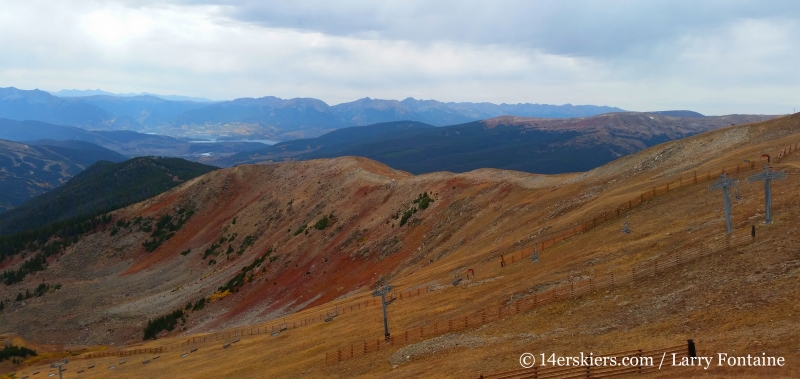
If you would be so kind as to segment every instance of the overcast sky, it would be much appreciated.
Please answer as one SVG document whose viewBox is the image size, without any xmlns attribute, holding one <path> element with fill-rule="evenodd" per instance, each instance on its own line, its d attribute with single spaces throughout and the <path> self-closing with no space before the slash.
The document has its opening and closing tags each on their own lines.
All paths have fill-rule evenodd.
<svg viewBox="0 0 800 379">
<path fill-rule="evenodd" d="M 0 2 L 0 86 L 55 91 L 62 89 L 101 89 L 113 92 L 147 92 L 205 97 L 216 100 L 266 96 L 319 98 L 332 105 L 364 97 L 398 99 L 409 97 L 447 101 L 611 105 L 634 111 L 689 109 L 708 114 L 748 113 L 783 114 L 800 105 L 800 5 L 794 1 L 502 1 L 349 1 L 168 0 L 164 1 L 58 1 L 13 0 Z"/>
</svg>

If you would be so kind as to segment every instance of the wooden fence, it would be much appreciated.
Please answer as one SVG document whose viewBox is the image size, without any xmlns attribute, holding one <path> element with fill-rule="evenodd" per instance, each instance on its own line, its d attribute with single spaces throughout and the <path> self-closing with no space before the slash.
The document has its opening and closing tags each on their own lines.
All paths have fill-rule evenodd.
<svg viewBox="0 0 800 379">
<path fill-rule="evenodd" d="M 619 273 L 611 273 L 578 281 L 572 281 L 528 296 L 512 303 L 504 302 L 464 316 L 442 321 L 435 321 L 426 325 L 396 333 L 388 340 L 380 339 L 365 341 L 326 353 L 326 364 L 330 364 L 400 345 L 425 337 L 465 330 L 498 320 L 517 313 L 524 312 L 558 301 L 567 300 L 602 289 L 607 289 L 627 284 L 646 277 L 655 275 L 689 261 L 751 242 L 750 234 L 743 234 L 738 236 L 725 235 L 717 239 L 686 246 L 659 257 L 635 266 L 631 270 Z"/>
<path fill-rule="evenodd" d="M 538 242 L 535 246 L 540 252 L 557 244 L 577 234 L 588 231 L 606 221 L 616 218 L 648 200 L 685 186 L 717 179 L 722 173 L 731 174 L 760 169 L 754 160 L 746 164 L 739 164 L 719 170 L 711 170 L 699 175 L 697 173 L 660 184 L 621 204 L 612 211 L 606 211 L 590 220 L 573 227 L 554 232 L 548 239 Z M 192 344 L 229 340 L 236 337 L 280 332 L 317 323 L 329 317 L 325 312 L 316 316 L 293 321 L 289 323 L 274 323 L 270 325 L 231 330 L 200 337 L 193 337 L 181 343 L 149 348 L 104 351 L 76 356 L 71 359 L 88 359 L 115 356 L 123 356 L 158 353 L 184 349 Z M 340 349 L 334 354 L 326 353 L 326 362 L 337 361 L 358 356 L 361 351 L 365 353 L 379 350 L 387 344 L 391 345 L 399 341 L 403 343 L 430 335 L 468 328 L 512 314 L 505 306 L 497 306 L 497 312 L 483 312 L 478 316 L 474 314 L 462 318 L 448 320 L 445 325 L 438 323 L 406 331 L 388 342 L 380 340 L 366 342 L 358 349 L 352 344 L 349 351 Z M 534 295 L 533 304 L 539 306 L 563 298 L 567 293 L 569 297 L 578 296 L 598 288 L 599 285 L 612 286 L 626 283 L 640 276 L 652 274 L 661 269 L 666 269 L 681 263 L 681 259 L 695 259 L 703 250 L 702 244 L 695 253 L 687 252 L 677 252 L 672 261 L 654 260 L 652 268 L 643 266 L 638 273 L 635 267 L 628 276 L 623 275 L 616 277 L 612 274 L 604 279 L 591 279 L 583 282 L 571 283 L 568 291 L 562 287 L 550 289 L 550 301 L 545 293 Z M 341 315 L 369 307 L 378 306 L 381 302 L 376 298 L 337 306 L 337 314 Z M 402 300 L 429 293 L 430 289 L 426 286 L 403 292 L 395 296 L 395 300 Z M 501 255 L 501 264 L 505 265 L 525 259 L 527 252 L 522 251 L 508 255 Z M 800 148 L 800 144 L 794 144 L 783 148 L 775 158 L 776 163 Z M 706 247 L 706 255 L 717 251 Z M 516 302 L 514 306 L 519 310 L 520 302 Z"/>
<path fill-rule="evenodd" d="M 221 342 L 227 343 L 248 336 L 279 333 L 305 326 L 314 324 L 329 318 L 334 310 L 329 313 L 322 313 L 314 317 L 301 319 L 296 321 L 244 328 L 235 329 L 203 336 L 193 337 L 180 343 L 148 348 L 142 348 L 122 350 L 110 350 L 79 355 L 71 359 L 89 359 L 118 356 L 118 357 L 186 350 L 190 346 L 200 343 Z M 376 298 L 340 305 L 334 309 L 337 316 L 357 311 L 369 307 L 380 306 L 380 298 Z M 395 300 L 409 299 L 431 292 L 429 286 L 424 286 L 390 296 Z"/>
<path fill-rule="evenodd" d="M 795 143 L 797 144 L 787 146 L 782 149 L 778 154 L 775 159 L 775 162 L 780 163 L 781 160 L 793 152 L 796 152 L 800 147 L 800 143 Z"/>
<path fill-rule="evenodd" d="M 600 365 L 556 366 L 549 365 L 543 366 L 541 361 L 532 367 L 485 375 L 480 375 L 477 379 L 525 379 L 529 378 L 546 379 L 556 378 L 561 379 L 598 378 L 627 374 L 646 373 L 670 368 L 673 357 L 680 358 L 689 356 L 689 346 L 684 344 L 647 351 L 636 350 L 593 356 L 593 358 L 613 357 L 616 361 L 616 365 Z M 623 366 L 622 363 L 624 358 L 636 360 L 637 365 L 629 365 Z M 662 359 L 666 364 L 661 366 Z"/>
<path fill-rule="evenodd" d="M 699 174 L 695 171 L 692 175 L 681 176 L 669 182 L 660 184 L 621 204 L 613 210 L 604 212 L 581 224 L 554 232 L 546 239 L 536 243 L 535 248 L 540 252 L 552 247 L 569 238 L 588 231 L 609 220 L 615 219 L 641 204 L 672 191 L 691 185 L 718 179 L 721 174 L 737 174 L 759 169 L 754 160 L 747 163 L 743 163 L 717 170 L 712 170 Z M 530 255 L 530 251 L 518 251 L 513 253 L 500 255 L 500 262 L 502 267 L 525 259 Z M 782 149 L 776 159 L 777 162 L 792 152 L 796 152 L 800 144 L 796 144 Z"/>
</svg>

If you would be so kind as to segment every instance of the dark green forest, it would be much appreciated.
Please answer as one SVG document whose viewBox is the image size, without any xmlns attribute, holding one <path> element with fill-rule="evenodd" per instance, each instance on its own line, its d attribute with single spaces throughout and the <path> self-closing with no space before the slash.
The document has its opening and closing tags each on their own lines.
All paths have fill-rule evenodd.
<svg viewBox="0 0 800 379">
<path fill-rule="evenodd" d="M 36 356 L 37 354 L 34 350 L 24 347 L 17 346 L 10 344 L 5 346 L 0 351 L 0 362 L 9 359 L 17 357 L 21 358 L 25 358 L 29 356 Z"/>
<path fill-rule="evenodd" d="M 60 229 L 76 223 L 146 199 L 167 191 L 185 181 L 217 169 L 216 167 L 177 158 L 140 157 L 117 163 L 99 161 L 75 176 L 62 186 L 42 195 L 36 197 L 16 208 L 0 214 L 0 235 L 6 236 L 28 230 L 38 230 L 58 222 L 68 221 L 48 229 Z"/>
</svg>

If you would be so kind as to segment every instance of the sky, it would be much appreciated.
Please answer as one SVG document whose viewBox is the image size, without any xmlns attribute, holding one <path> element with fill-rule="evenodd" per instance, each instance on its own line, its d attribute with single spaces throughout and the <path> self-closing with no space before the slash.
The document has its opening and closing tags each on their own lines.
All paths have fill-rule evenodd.
<svg viewBox="0 0 800 379">
<path fill-rule="evenodd" d="M 3 0 L 0 5 L 0 86 L 53 91 L 64 89 L 99 89 L 117 93 L 142 92 L 202 97 L 217 100 L 264 96 L 318 98 L 332 105 L 365 97 L 402 100 L 407 97 L 445 101 L 607 105 L 635 111 L 688 109 L 711 115 L 737 113 L 786 114 L 800 107 L 800 3 L 793 1 L 663 1 L 540 1 L 536 0 L 454 1 L 352 1 L 160 0 L 76 1 Z"/>
</svg>

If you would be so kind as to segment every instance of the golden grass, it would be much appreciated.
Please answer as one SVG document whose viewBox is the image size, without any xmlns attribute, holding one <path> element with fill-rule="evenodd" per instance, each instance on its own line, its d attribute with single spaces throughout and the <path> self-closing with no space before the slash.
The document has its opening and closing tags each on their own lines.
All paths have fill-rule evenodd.
<svg viewBox="0 0 800 379">
<path fill-rule="evenodd" d="M 797 377 L 800 372 L 799 288 L 800 262 L 800 235 L 796 232 L 800 216 L 800 180 L 791 174 L 788 180 L 774 182 L 774 225 L 763 225 L 763 194 L 760 185 L 740 183 L 741 201 L 734 204 L 734 224 L 738 230 L 748 230 L 751 224 L 757 226 L 756 243 L 708 256 L 630 284 L 558 302 L 457 333 L 436 336 L 405 346 L 397 346 L 331 365 L 325 363 L 325 353 L 383 338 L 381 308 L 376 306 L 342 314 L 330 323 L 320 322 L 286 331 L 273 338 L 268 334 L 248 336 L 224 350 L 222 340 L 198 344 L 199 350 L 181 359 L 181 347 L 161 354 L 159 359 L 142 365 L 153 354 L 128 357 L 122 366 L 119 358 L 95 359 L 96 367 L 75 377 L 75 373 L 86 362 L 74 359 L 66 377 L 97 378 L 184 378 L 207 377 L 244 378 L 280 377 L 403 378 L 417 377 L 464 378 L 519 368 L 517 359 L 522 352 L 574 355 L 580 352 L 600 353 L 671 346 L 694 338 L 701 355 L 727 351 L 732 354 L 767 353 L 786 357 L 787 367 L 738 369 L 713 367 L 707 371 L 673 368 L 653 373 L 649 377 Z M 716 238 L 724 229 L 719 191 L 707 191 L 708 182 L 671 191 L 631 210 L 629 217 L 633 234 L 620 233 L 622 219 L 612 220 L 541 253 L 539 263 L 521 261 L 501 268 L 495 252 L 514 246 L 515 241 L 527 239 L 535 225 L 508 228 L 515 219 L 505 221 L 510 234 L 484 234 L 461 249 L 429 264 L 411 265 L 393 282 L 400 291 L 425 283 L 441 285 L 435 292 L 394 302 L 388 309 L 392 334 L 485 309 L 552 284 L 566 282 L 572 278 L 628 271 L 635 265 L 670 252 L 679 247 Z M 584 212 L 571 211 L 557 221 L 560 226 L 584 220 L 606 204 L 610 206 L 659 182 L 648 178 L 635 178 L 591 203 Z M 800 136 L 793 134 L 728 151 L 696 166 L 696 170 L 708 170 L 753 157 L 780 145 L 800 142 Z M 367 291 L 314 307 L 286 318 L 289 323 L 370 298 Z M 486 207 L 484 219 L 503 219 L 509 204 L 523 204 L 529 200 L 516 193 L 503 200 L 503 208 Z M 450 283 L 455 269 L 475 268 L 475 277 L 454 287 Z M 184 342 L 187 336 L 166 338 L 136 345 L 143 349 Z M 791 155 L 774 167 L 789 170 L 800 169 L 799 156 Z M 481 225 L 470 224 L 455 237 L 476 235 Z M 427 346 L 433 350 L 414 352 Z"/>
</svg>

